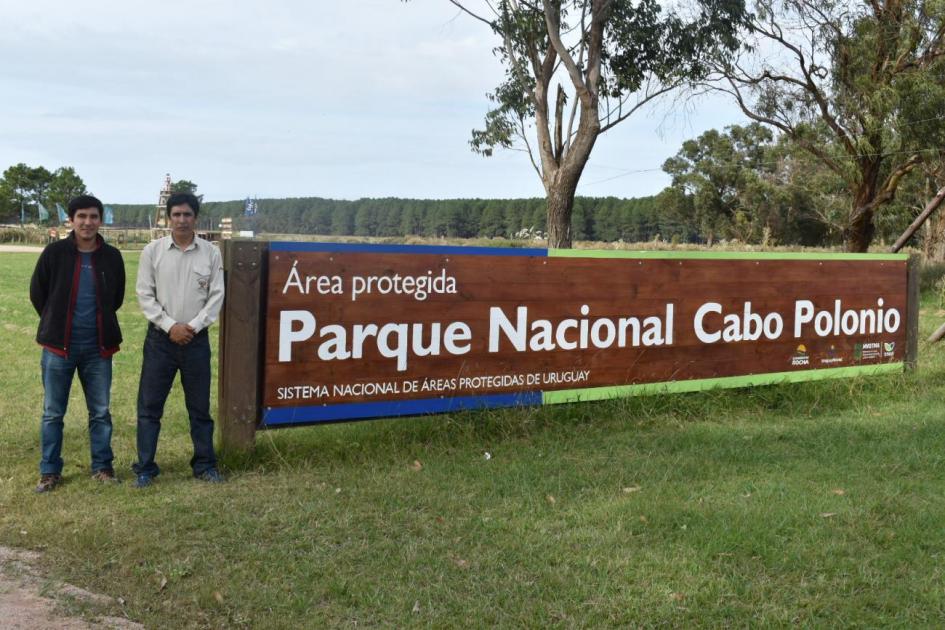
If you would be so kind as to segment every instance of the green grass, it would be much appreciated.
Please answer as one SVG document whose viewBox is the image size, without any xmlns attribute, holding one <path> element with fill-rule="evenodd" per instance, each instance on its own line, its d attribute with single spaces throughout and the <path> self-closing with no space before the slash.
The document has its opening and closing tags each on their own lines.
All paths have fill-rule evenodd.
<svg viewBox="0 0 945 630">
<path fill-rule="evenodd" d="M 164 473 L 149 491 L 131 489 L 129 467 L 134 458 L 134 406 L 144 325 L 133 298 L 120 315 L 127 342 L 116 358 L 113 403 L 117 465 L 127 483 L 101 488 L 88 479 L 88 450 L 81 388 L 74 386 L 65 438 L 66 485 L 49 496 L 35 495 L 41 391 L 38 348 L 33 341 L 36 320 L 25 294 L 35 254 L 2 254 L 0 321 L 4 331 L 0 379 L 0 544 L 42 550 L 51 576 L 123 599 L 117 610 L 151 627 L 494 626 L 659 626 L 692 627 L 801 626 L 940 627 L 945 619 L 945 372 L 944 347 L 920 347 L 920 370 L 913 374 L 525 409 L 291 429 L 258 434 L 255 454 L 224 459 L 231 482 L 221 487 L 202 485 L 189 478 L 190 441 L 179 388 L 172 393 L 158 455 Z M 940 321 L 938 296 L 928 294 L 921 327 L 926 336 Z M 127 255 L 129 278 L 134 278 L 136 256 Z"/>
</svg>

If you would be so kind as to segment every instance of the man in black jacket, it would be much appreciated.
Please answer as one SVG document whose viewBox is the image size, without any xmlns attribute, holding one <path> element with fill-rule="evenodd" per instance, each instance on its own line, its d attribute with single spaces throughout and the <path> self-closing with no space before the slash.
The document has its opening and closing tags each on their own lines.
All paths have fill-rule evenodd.
<svg viewBox="0 0 945 630">
<path fill-rule="evenodd" d="M 68 210 L 74 229 L 66 239 L 48 245 L 40 256 L 31 280 L 30 299 L 40 318 L 36 340 L 43 347 L 41 364 L 44 389 L 44 406 L 41 424 L 41 446 L 40 479 L 35 491 L 44 492 L 54 489 L 62 480 L 63 461 L 61 457 L 63 423 L 74 373 L 78 371 L 89 413 L 89 429 L 93 478 L 101 482 L 116 482 L 111 445 L 112 426 L 109 405 L 113 354 L 118 351 L 122 339 L 116 313 L 124 300 L 125 280 L 124 262 L 119 251 L 106 243 L 98 233 L 103 217 L 103 203 L 95 197 L 83 195 L 70 200 Z"/>
</svg>

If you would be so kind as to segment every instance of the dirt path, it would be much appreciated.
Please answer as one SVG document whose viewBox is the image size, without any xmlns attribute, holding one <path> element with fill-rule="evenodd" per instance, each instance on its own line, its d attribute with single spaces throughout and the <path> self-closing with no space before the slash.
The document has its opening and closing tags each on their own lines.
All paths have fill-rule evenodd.
<svg viewBox="0 0 945 630">
<path fill-rule="evenodd" d="M 92 593 L 68 584 L 52 582 L 42 576 L 34 566 L 39 558 L 39 553 L 20 551 L 0 546 L 0 627 L 12 630 L 38 630 L 42 629 L 71 630 L 144 630 L 144 626 L 123 618 L 113 617 L 101 617 L 91 621 L 64 613 L 60 604 L 73 603 L 102 607 L 113 605 L 115 601 L 106 596 Z"/>
<path fill-rule="evenodd" d="M 0 253 L 27 252 L 38 253 L 43 250 L 43 246 L 25 245 L 20 245 L 0 244 Z"/>
</svg>

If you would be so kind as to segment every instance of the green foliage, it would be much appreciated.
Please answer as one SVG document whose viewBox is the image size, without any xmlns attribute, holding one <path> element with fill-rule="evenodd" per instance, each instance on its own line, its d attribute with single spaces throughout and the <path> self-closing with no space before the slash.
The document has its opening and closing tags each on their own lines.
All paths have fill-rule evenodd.
<svg viewBox="0 0 945 630">
<path fill-rule="evenodd" d="M 538 4 L 513 0 L 499 0 L 495 3 L 485 2 L 487 18 L 476 14 L 460 1 L 453 3 L 489 26 L 501 43 L 494 50 L 505 68 L 504 80 L 487 98 L 495 105 L 485 115 L 485 127 L 473 130 L 470 144 L 473 151 L 489 157 L 496 148 L 511 148 L 520 141 L 543 184 L 547 201 L 545 226 L 549 246 L 570 248 L 575 229 L 572 223 L 576 188 L 599 135 L 625 120 L 647 102 L 671 90 L 703 78 L 709 70 L 708 58 L 736 49 L 738 42 L 735 36 L 745 17 L 743 0 L 710 0 L 665 10 L 656 0 L 560 0 Z M 490 217 L 490 230 L 495 231 L 495 217 Z M 586 234 L 586 225 L 575 230 Z"/>
<path fill-rule="evenodd" d="M 0 222 L 19 222 L 21 209 L 27 222 L 33 221 L 37 215 L 36 204 L 41 203 L 45 205 L 51 200 L 53 193 L 58 193 L 59 189 L 53 187 L 62 169 L 57 170 L 56 176 L 43 166 L 31 167 L 24 163 L 19 163 L 7 168 L 0 178 Z"/>
<path fill-rule="evenodd" d="M 736 0 L 713 0 L 692 5 L 679 12 L 668 10 L 654 0 L 616 0 L 605 5 L 587 0 L 566 0 L 551 4 L 547 11 L 557 15 L 562 35 L 580 34 L 568 52 L 576 57 L 579 49 L 587 49 L 587 60 L 580 58 L 586 78 L 592 78 L 590 67 L 596 57 L 602 61 L 598 81 L 593 90 L 606 98 L 600 104 L 602 120 L 617 112 L 609 112 L 610 98 L 619 101 L 645 89 L 646 84 L 672 85 L 697 80 L 709 71 L 705 59 L 724 50 L 734 50 L 738 45 L 736 34 L 744 18 L 744 3 Z M 496 106 L 486 114 L 484 128 L 472 131 L 471 146 L 475 152 L 490 156 L 496 147 L 511 148 L 518 139 L 524 139 L 526 127 L 534 125 L 537 109 L 549 114 L 549 103 L 536 101 L 535 90 L 540 81 L 546 94 L 551 93 L 551 85 L 546 82 L 538 55 L 543 55 L 552 47 L 545 13 L 538 4 L 500 0 L 488 21 L 502 44 L 493 50 L 505 67 L 505 80 L 487 98 Z M 595 33 L 592 22 L 601 24 L 600 34 Z M 565 102 L 578 97 L 572 93 Z M 600 46 L 599 52 L 594 48 L 596 40 Z"/>
<path fill-rule="evenodd" d="M 873 217 L 880 211 L 896 213 L 895 197 L 899 187 L 920 164 L 939 159 L 945 134 L 943 71 L 945 60 L 945 8 L 940 0 L 901 0 L 844 2 L 817 0 L 759 0 L 750 28 L 753 38 L 745 42 L 751 59 L 720 60 L 719 72 L 728 79 L 720 89 L 731 93 L 748 117 L 781 130 L 842 182 L 846 199 L 845 213 L 831 217 L 839 221 L 849 250 L 860 251 L 867 249 L 878 227 Z"/>
<path fill-rule="evenodd" d="M 70 199 L 88 192 L 82 178 L 78 175 L 73 167 L 60 167 L 53 173 L 52 180 L 49 186 L 47 198 L 50 204 L 60 203 L 65 207 Z"/>
<path fill-rule="evenodd" d="M 194 182 L 187 180 L 178 180 L 180 181 L 173 182 L 171 186 L 171 192 L 176 193 L 186 193 L 195 194 L 198 187 Z"/>
<path fill-rule="evenodd" d="M 716 130 L 707 131 L 694 140 L 686 141 L 677 155 L 664 162 L 663 170 L 672 176 L 672 185 L 657 198 L 661 213 L 680 225 L 672 234 L 683 238 L 697 236 L 700 241 L 711 243 L 718 239 L 735 240 L 746 243 L 815 245 L 825 243 L 825 229 L 822 219 L 814 210 L 807 171 L 798 178 L 799 164 L 795 147 L 782 136 L 776 143 L 773 134 L 766 128 L 756 123 L 745 126 L 730 126 L 722 133 Z"/>
<path fill-rule="evenodd" d="M 286 199 L 259 199 L 258 215 L 247 217 L 242 215 L 242 201 L 202 203 L 200 217 L 201 225 L 216 225 L 222 217 L 232 217 L 235 229 L 252 230 L 258 233 L 388 237 L 409 236 L 472 238 L 477 237 L 510 237 L 523 229 L 544 230 L 545 200 L 536 198 L 502 200 L 484 199 L 423 200 L 390 198 L 348 201 L 317 198 L 290 198 Z M 648 241 L 659 234 L 662 226 L 653 198 L 626 199 L 578 197 L 575 202 L 579 239 L 594 240 Z M 147 227 L 152 205 L 109 204 L 115 209 L 116 227 Z"/>
</svg>

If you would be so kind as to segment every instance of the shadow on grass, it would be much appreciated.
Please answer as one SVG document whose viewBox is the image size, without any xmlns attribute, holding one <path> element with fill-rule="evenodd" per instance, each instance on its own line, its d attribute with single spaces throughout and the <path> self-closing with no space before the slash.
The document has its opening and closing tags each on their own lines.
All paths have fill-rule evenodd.
<svg viewBox="0 0 945 630">
<path fill-rule="evenodd" d="M 735 431 L 732 423 L 747 426 L 767 426 L 802 420 L 826 420 L 841 416 L 855 418 L 895 413 L 895 405 L 914 406 L 926 398 L 931 406 L 945 389 L 944 370 L 928 370 L 908 374 L 668 395 L 643 396 L 577 404 L 473 411 L 435 416 L 398 418 L 257 432 L 255 451 L 247 454 L 225 453 L 222 461 L 232 470 L 300 469 L 337 463 L 398 461 L 418 457 L 421 453 L 461 451 L 533 443 L 595 439 L 604 443 L 631 428 L 643 438 L 695 424 L 725 424 L 726 430 Z M 882 432 L 878 426 L 856 428 L 833 424 L 822 430 L 805 423 L 799 430 L 808 435 L 805 441 L 833 440 L 849 437 L 851 431 Z M 796 432 L 789 428 L 779 433 L 788 437 Z"/>
</svg>

